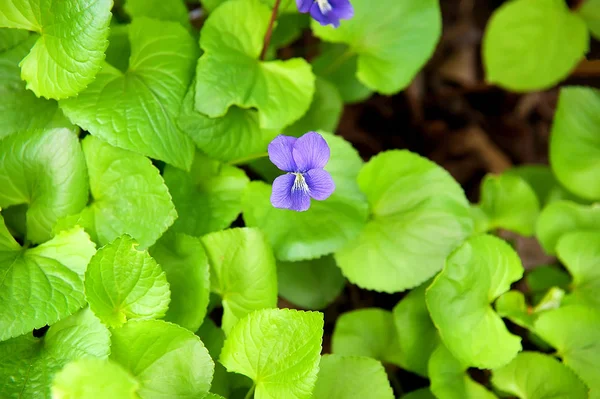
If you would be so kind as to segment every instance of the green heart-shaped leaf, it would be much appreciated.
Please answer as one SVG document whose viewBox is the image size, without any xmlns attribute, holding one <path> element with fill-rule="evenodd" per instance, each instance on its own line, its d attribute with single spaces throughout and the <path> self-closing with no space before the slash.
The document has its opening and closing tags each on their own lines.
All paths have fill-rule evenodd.
<svg viewBox="0 0 600 399">
<path fill-rule="evenodd" d="M 590 389 L 590 398 L 600 397 L 600 345 L 600 314 L 596 309 L 580 306 L 567 306 L 542 313 L 537 320 L 534 327 L 535 333 L 557 350 L 557 354 L 567 366 L 571 368 L 587 385 Z"/>
<path fill-rule="evenodd" d="M 199 238 L 167 231 L 155 245 L 149 248 L 149 252 L 165 273 L 170 287 L 171 297 L 165 320 L 175 323 L 194 332 L 200 328 L 206 314 L 209 301 L 210 286 L 209 267 L 208 259 Z"/>
<path fill-rule="evenodd" d="M 556 201 L 545 207 L 539 217 L 536 228 L 536 235 L 540 243 L 546 252 L 552 255 L 556 253 L 556 247 L 561 237 L 570 232 L 581 230 L 600 231 L 600 205 L 596 204 L 587 206 L 578 204 L 570 201 Z"/>
<path fill-rule="evenodd" d="M 191 29 L 189 14 L 185 2 L 182 0 L 126 0 L 124 10 L 134 19 L 141 17 L 146 17 L 164 21 L 170 21 L 177 22 L 187 29 Z"/>
<path fill-rule="evenodd" d="M 431 277 L 442 268 L 447 255 L 471 233 L 473 228 L 467 200 L 461 187 L 445 170 L 432 162 L 408 151 L 395 150 L 382 153 L 374 157 L 363 167 L 358 176 L 358 184 L 367 197 L 372 216 L 360 235 L 335 254 L 336 259 L 345 276 L 354 283 L 364 288 L 391 293 L 405 290 L 421 284 Z"/>
<path fill-rule="evenodd" d="M 211 118 L 206 115 L 196 111 L 194 104 L 195 88 L 195 80 L 190 87 L 183 101 L 178 120 L 179 127 L 192 138 L 198 148 L 212 158 L 223 161 L 234 161 L 258 154 L 264 153 L 269 143 L 280 131 L 269 129 L 262 129 L 259 124 L 258 111 L 251 109 L 245 109 L 235 106 L 230 107 L 225 115 L 217 118 Z"/>
<path fill-rule="evenodd" d="M 315 78 L 308 63 L 304 59 L 296 58 L 284 61 L 270 61 L 266 62 L 258 60 L 271 15 L 271 10 L 259 0 L 229 0 L 211 13 L 204 25 L 200 39 L 200 46 L 204 52 L 198 62 L 196 78 L 195 105 L 196 109 L 212 118 L 224 116 L 232 105 L 244 108 L 257 108 L 260 126 L 266 129 L 280 129 L 298 120 L 309 108 L 314 91 Z"/>
<path fill-rule="evenodd" d="M 159 172 L 146 157 L 107 144 L 92 136 L 87 136 L 82 143 L 90 180 L 92 201 L 82 212 L 59 221 L 54 230 L 59 230 L 68 226 L 78 225 L 83 226 L 95 242 L 101 245 L 106 245 L 123 234 L 131 235 L 143 249 L 151 246 L 173 222 L 177 216 L 171 197 Z"/>
<path fill-rule="evenodd" d="M 121 327 L 127 320 L 159 318 L 165 316 L 170 300 L 170 290 L 165 274 L 153 258 L 145 251 L 140 251 L 136 248 L 138 244 L 129 236 L 123 235 L 107 245 L 99 249 L 90 261 L 85 274 L 85 287 L 86 297 L 94 313 L 106 324 L 111 327 Z"/>
<path fill-rule="evenodd" d="M 6 45 L 0 54 L 0 96 L 3 100 L 0 104 L 0 113 L 3 118 L 3 122 L 0 126 L 0 138 L 15 133 L 54 127 L 68 127 L 70 123 L 59 109 L 56 101 L 36 97 L 34 93 L 26 89 L 25 81 L 21 81 L 19 61 L 25 57 L 37 39 L 35 35 L 29 35 L 26 31 L 13 29 L 0 28 L 0 46 Z"/>
<path fill-rule="evenodd" d="M 581 199 L 568 191 L 559 183 L 550 167 L 546 165 L 524 165 L 513 167 L 503 173 L 503 175 L 517 176 L 524 180 L 533 189 L 537 196 L 539 204 L 544 206 L 554 201 L 561 200 L 569 200 L 584 203 Z"/>
<path fill-rule="evenodd" d="M 0 343 L 0 397 L 7 398 L 30 398 L 51 399 L 51 385 L 53 377 L 64 366 L 71 361 L 79 359 L 96 358 L 107 359 L 110 352 L 110 332 L 90 310 L 86 308 L 52 325 L 42 338 L 36 338 L 31 334 L 26 334 Z"/>
<path fill-rule="evenodd" d="M 224 310 L 222 324 L 223 329 L 227 334 L 238 320 L 255 310 L 275 307 L 277 303 L 277 282 L 275 261 L 273 254 L 264 237 L 258 229 L 248 228 L 239 228 L 220 231 L 206 235 L 202 239 L 210 264 L 211 285 L 212 291 L 221 296 Z"/>
<path fill-rule="evenodd" d="M 567 76 L 583 58 L 588 49 L 589 36 L 584 21 L 570 11 L 566 3 L 561 0 L 515 0 L 505 3 L 494 12 L 488 24 L 483 41 L 483 58 L 487 81 L 515 91 L 531 91 L 549 88 Z"/>
<path fill-rule="evenodd" d="M 226 340 L 220 356 L 220 362 L 231 372 L 243 374 L 255 381 L 255 399 L 282 398 L 310 399 L 317 377 L 319 366 L 323 328 L 323 314 L 316 312 L 304 312 L 287 309 L 266 309 L 256 311 L 243 318 L 234 326 Z"/>
<path fill-rule="evenodd" d="M 365 308 L 344 313 L 337 319 L 332 338 L 332 352 L 339 355 L 360 356 L 367 356 L 388 363 L 399 365 L 401 356 L 392 312 L 377 308 Z"/>
<path fill-rule="evenodd" d="M 307 261 L 291 262 L 278 262 L 277 266 L 279 295 L 291 302 L 307 309 L 318 310 L 323 309 L 336 299 L 343 289 L 345 284 L 345 279 L 332 256 L 326 256 L 321 258 Z"/>
<path fill-rule="evenodd" d="M 59 218 L 78 212 L 84 207 L 88 198 L 88 184 L 84 158 L 76 133 L 67 129 L 55 129 L 43 131 L 31 131 L 10 136 L 0 140 L 0 153 L 4 154 L 0 159 L 0 209 L 14 205 L 27 204 L 26 220 L 27 240 L 38 243 L 49 240 L 52 236 L 52 229 Z"/>
<path fill-rule="evenodd" d="M 566 87 L 561 90 L 552 128 L 550 144 L 550 160 L 552 168 L 558 179 L 564 186 L 577 195 L 590 200 L 600 199 L 600 182 L 598 178 L 600 171 L 600 136 L 598 132 L 600 128 L 600 90 L 581 87 Z"/>
<path fill-rule="evenodd" d="M 140 382 L 139 394 L 141 398 L 156 399 L 168 397 L 187 398 L 203 398 L 210 388 L 214 371 L 214 363 L 200 339 L 190 331 L 176 325 L 159 320 L 144 320 L 142 321 L 130 321 L 122 327 L 112 330 L 111 350 L 110 359 L 120 364 Z"/>
<path fill-rule="evenodd" d="M 311 61 L 315 73 L 321 79 L 325 79 L 333 84 L 338 90 L 344 103 L 357 103 L 365 100 L 373 94 L 373 90 L 365 86 L 357 77 L 357 73 L 358 55 L 353 54 L 347 45 L 324 42 L 320 45 L 320 54 Z"/>
<path fill-rule="evenodd" d="M 425 290 L 429 284 L 424 284 L 409 292 L 394 308 L 393 311 L 393 316 L 397 334 L 399 352 L 399 356 L 398 360 L 402 368 L 426 377 L 429 359 L 431 355 L 439 343 L 439 337 L 436 329 L 429 315 L 425 299 Z"/>
<path fill-rule="evenodd" d="M 570 285 L 571 293 L 566 297 L 566 302 L 570 304 L 578 304 L 590 306 L 600 310 L 600 298 L 597 296 L 600 291 L 600 231 L 580 231 L 566 234 L 561 237 L 556 248 L 558 258 L 574 278 Z"/>
<path fill-rule="evenodd" d="M 426 302 L 432 318 L 447 349 L 464 365 L 482 368 L 496 368 L 504 365 L 511 361 L 521 349 L 521 339 L 508 331 L 499 315 L 495 313 L 491 306 L 491 302 L 509 289 L 511 284 L 523 276 L 523 268 L 516 252 L 505 242 L 495 236 L 481 235 L 470 238 L 449 256 L 443 269 L 428 289 L 426 295 Z"/>
<path fill-rule="evenodd" d="M 38 32 L 40 36 L 28 55 L 20 61 L 22 79 L 27 82 L 27 88 L 31 90 L 39 97 L 61 99 L 76 95 L 92 82 L 100 69 L 108 43 L 109 26 L 112 4 L 112 0 L 65 0 L 57 2 L 52 0 L 5 0 L 0 11 L 0 27 L 23 29 Z"/>
<path fill-rule="evenodd" d="M 56 374 L 52 384 L 52 392 L 53 398 L 65 398 L 94 399 L 100 397 L 115 399 L 140 399 L 136 392 L 139 387 L 139 383 L 124 369 L 116 363 L 111 361 L 91 358 L 74 360 L 67 364 L 61 371 Z"/>
<path fill-rule="evenodd" d="M 186 172 L 171 166 L 166 167 L 163 174 L 165 182 L 173 199 L 178 216 L 173 225 L 172 230 L 198 237 L 211 232 L 221 230 L 227 227 L 238 217 L 242 209 L 242 195 L 249 181 L 244 171 L 233 166 L 213 160 L 200 153 L 197 153 L 190 171 Z"/>
<path fill-rule="evenodd" d="M 485 232 L 500 228 L 509 230 L 525 236 L 530 236 L 534 234 L 536 221 L 540 210 L 539 202 L 536 194 L 526 181 L 519 177 L 507 174 L 497 176 L 489 175 L 484 178 L 481 188 L 480 203 L 473 209 L 483 216 L 476 224 L 476 231 Z"/>
<path fill-rule="evenodd" d="M 312 399 L 350 399 L 359 398 L 382 399 L 393 399 L 394 395 L 386 374 L 385 370 L 381 363 L 368 357 L 348 356 L 342 356 L 333 354 L 322 356 L 319 367 L 319 372 Z"/>
<path fill-rule="evenodd" d="M 343 110 L 343 104 L 342 99 L 338 90 L 332 83 L 322 78 L 316 78 L 315 92 L 310 107 L 304 116 L 286 129 L 284 134 L 299 137 L 310 131 L 319 131 L 336 132 Z"/>
<path fill-rule="evenodd" d="M 95 251 L 95 245 L 90 240 L 88 235 L 79 227 L 59 233 L 56 237 L 34 248 L 24 249 L 9 235 L 0 214 L 0 301 L 1 305 L 0 310 L 0 341 L 17 336 L 56 322 L 72 314 L 85 305 L 85 299 L 83 291 L 83 276 L 87 265 Z"/>
<path fill-rule="evenodd" d="M 349 44 L 349 55 L 358 54 L 358 63 L 357 78 L 368 87 L 383 94 L 393 94 L 407 87 L 432 54 L 441 35 L 441 15 L 438 0 L 424 0 L 413 2 L 398 2 L 394 0 L 353 0 L 354 18 L 342 22 L 340 27 L 322 26 L 315 21 L 312 22 L 313 33 L 324 41 Z"/>
<path fill-rule="evenodd" d="M 456 359 L 448 349 L 442 343 L 433 353 L 429 361 L 428 372 L 431 382 L 430 390 L 439 399 L 497 399 L 497 397 L 483 386 L 472 379 L 467 373 L 468 366 L 466 366 Z"/>
<path fill-rule="evenodd" d="M 193 141 L 177 127 L 176 121 L 182 101 L 192 77 L 198 50 L 191 35 L 178 23 L 154 20 L 142 17 L 134 20 L 128 27 L 129 42 L 131 47 L 131 54 L 127 70 L 123 72 L 105 62 L 96 78 L 87 89 L 74 98 L 61 101 L 60 106 L 72 122 L 112 145 L 158 159 L 183 169 L 189 169 L 194 155 Z"/>
<path fill-rule="evenodd" d="M 495 387 L 503 392 L 509 393 L 523 399 L 540 399 L 561 398 L 588 399 L 588 390 L 584 383 L 567 367 L 551 356 L 534 352 L 522 352 L 508 364 L 502 368 L 493 370 L 492 382 Z"/>
</svg>

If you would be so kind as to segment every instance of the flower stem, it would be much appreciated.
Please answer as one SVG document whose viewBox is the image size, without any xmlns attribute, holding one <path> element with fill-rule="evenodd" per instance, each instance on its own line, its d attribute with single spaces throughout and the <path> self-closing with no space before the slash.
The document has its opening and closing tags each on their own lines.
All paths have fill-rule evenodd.
<svg viewBox="0 0 600 399">
<path fill-rule="evenodd" d="M 269 156 L 268 152 L 265 152 L 261 153 L 250 155 L 246 157 L 240 158 L 229 162 L 230 165 L 239 165 L 246 164 L 252 161 L 259 159 L 264 158 Z"/>
<path fill-rule="evenodd" d="M 255 392 L 256 385 L 254 384 L 249 390 L 246 395 L 244 399 L 251 399 L 253 396 L 254 390 Z"/>
<path fill-rule="evenodd" d="M 273 29 L 274 23 L 277 17 L 278 12 L 281 0 L 276 0 L 273 9 L 271 17 L 267 31 L 264 40 L 263 47 L 262 51 L 260 55 L 260 61 L 265 59 L 269 44 L 271 40 Z"/>
</svg>

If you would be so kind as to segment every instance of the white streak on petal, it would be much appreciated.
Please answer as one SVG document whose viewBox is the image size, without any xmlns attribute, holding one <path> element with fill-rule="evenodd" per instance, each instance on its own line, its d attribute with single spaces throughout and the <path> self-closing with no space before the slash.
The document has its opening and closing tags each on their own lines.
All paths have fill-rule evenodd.
<svg viewBox="0 0 600 399">
<path fill-rule="evenodd" d="M 332 6 L 330 5 L 328 0 L 316 0 L 319 7 L 322 13 L 325 14 L 329 13 L 332 9 Z"/>
</svg>

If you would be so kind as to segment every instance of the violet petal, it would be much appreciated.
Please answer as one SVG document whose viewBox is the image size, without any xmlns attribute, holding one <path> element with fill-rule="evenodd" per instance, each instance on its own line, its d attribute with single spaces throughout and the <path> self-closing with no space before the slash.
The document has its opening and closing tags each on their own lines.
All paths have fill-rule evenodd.
<svg viewBox="0 0 600 399">
<path fill-rule="evenodd" d="M 325 200 L 334 192 L 335 188 L 335 184 L 331 176 L 328 172 L 323 169 L 312 169 L 305 174 L 305 179 L 309 189 L 310 196 L 316 200 Z"/>
<path fill-rule="evenodd" d="M 292 206 L 292 199 L 291 195 L 294 182 L 296 177 L 292 174 L 286 174 L 276 178 L 273 183 L 271 196 L 270 200 L 272 205 L 277 208 L 290 209 Z"/>
<path fill-rule="evenodd" d="M 310 10 L 310 15 L 322 25 L 332 25 L 336 28 L 340 26 L 340 19 L 351 19 L 354 15 L 354 10 L 352 5 L 349 0 L 327 0 L 328 7 L 321 8 L 318 2 L 314 2 Z"/>
<path fill-rule="evenodd" d="M 332 12 L 336 14 L 336 19 L 351 19 L 354 15 L 354 9 L 352 5 L 349 0 L 328 0 L 332 8 Z"/>
<path fill-rule="evenodd" d="M 336 16 L 333 12 L 333 10 L 327 13 L 323 13 L 317 2 L 315 2 L 310 10 L 310 16 L 318 22 L 323 26 L 331 24 L 335 27 L 339 27 L 340 23 L 339 18 L 336 18 Z"/>
<path fill-rule="evenodd" d="M 298 9 L 300 13 L 305 13 L 309 12 L 314 2 L 314 0 L 296 0 L 297 6 Z"/>
<path fill-rule="evenodd" d="M 310 209 L 310 197 L 308 187 L 304 186 L 305 187 L 292 187 L 291 194 L 292 205 L 289 209 L 301 212 Z"/>
<path fill-rule="evenodd" d="M 268 144 L 268 150 L 269 158 L 273 164 L 274 164 L 281 170 L 288 172 L 294 172 L 298 170 L 292 154 L 293 148 L 297 140 L 295 137 L 279 135 Z"/>
<path fill-rule="evenodd" d="M 292 151 L 294 160 L 297 167 L 297 171 L 304 172 L 314 169 L 322 169 L 327 163 L 330 157 L 330 149 L 327 143 L 322 136 L 315 132 L 309 132 L 297 139 Z"/>
</svg>

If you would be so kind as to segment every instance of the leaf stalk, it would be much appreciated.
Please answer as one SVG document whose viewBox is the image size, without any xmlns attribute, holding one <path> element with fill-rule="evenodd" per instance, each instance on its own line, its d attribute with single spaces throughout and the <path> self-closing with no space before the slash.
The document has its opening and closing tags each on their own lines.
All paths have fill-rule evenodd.
<svg viewBox="0 0 600 399">
<path fill-rule="evenodd" d="M 245 398 L 243 399 L 249 399 L 253 398 L 253 396 L 256 386 L 256 384 L 254 384 L 249 390 L 245 396 Z"/>
<path fill-rule="evenodd" d="M 276 0 L 273 8 L 267 31 L 265 35 L 262 51 L 260 55 L 260 60 L 264 60 L 271 40 L 274 24 L 277 18 L 278 12 L 280 6 L 281 0 Z"/>
</svg>

